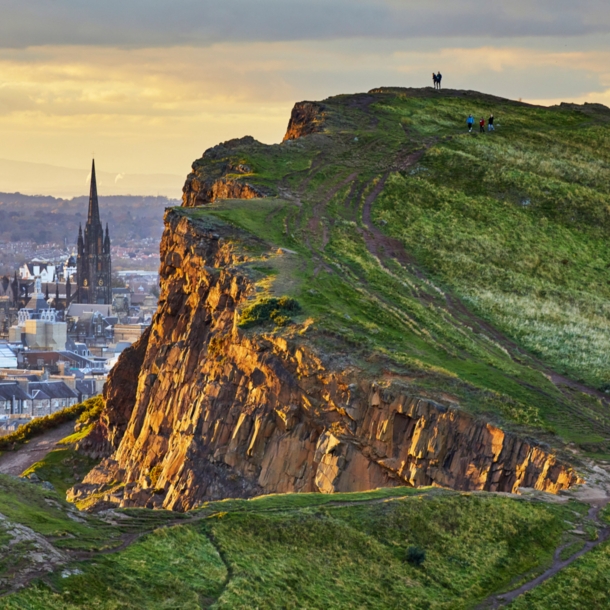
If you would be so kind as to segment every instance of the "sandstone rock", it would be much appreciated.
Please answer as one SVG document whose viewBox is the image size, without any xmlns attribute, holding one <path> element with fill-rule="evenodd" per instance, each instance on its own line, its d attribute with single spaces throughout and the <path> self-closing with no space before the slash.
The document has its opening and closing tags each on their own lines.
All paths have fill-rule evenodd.
<svg viewBox="0 0 610 610">
<path fill-rule="evenodd" d="M 242 332 L 236 325 L 237 308 L 253 293 L 253 285 L 239 270 L 240 255 L 234 250 L 232 229 L 211 228 L 176 211 L 168 211 L 161 249 L 161 295 L 152 326 L 137 344 L 124 352 L 111 374 L 105 390 L 106 407 L 98 430 L 113 452 L 69 493 L 73 500 L 102 493 L 106 504 L 185 510 L 207 500 L 228 497 L 248 497 L 263 493 L 356 491 L 396 485 L 440 485 L 462 490 L 517 491 L 519 487 L 556 492 L 579 481 L 574 471 L 543 448 L 501 430 L 458 409 L 413 396 L 399 384 L 377 383 L 353 367 L 346 371 L 334 367 L 332 357 L 320 358 L 313 341 Z"/>
<path fill-rule="evenodd" d="M 324 105 L 316 102 L 301 102 L 296 104 L 293 108 L 286 133 L 283 140 L 285 141 L 297 139 L 301 137 L 322 131 L 325 118 L 325 109 Z"/>
</svg>

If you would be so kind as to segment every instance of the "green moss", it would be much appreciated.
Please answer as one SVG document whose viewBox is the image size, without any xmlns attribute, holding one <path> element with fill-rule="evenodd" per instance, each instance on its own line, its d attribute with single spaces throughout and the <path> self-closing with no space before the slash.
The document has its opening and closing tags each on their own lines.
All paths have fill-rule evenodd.
<svg viewBox="0 0 610 610">
<path fill-rule="evenodd" d="M 465 494 L 435 489 L 388 488 L 363 493 L 270 495 L 250 500 L 229 500 L 205 504 L 201 509 L 184 515 L 138 509 L 120 510 L 119 528 L 100 523 L 95 516 L 81 515 L 88 525 L 71 522 L 78 527 L 111 532 L 153 532 L 133 542 L 128 548 L 109 554 L 95 554 L 87 561 L 73 562 L 19 592 L 0 600 L 0 609 L 161 608 L 336 608 L 354 607 L 451 609 L 473 607 L 478 601 L 522 575 L 547 564 L 566 531 L 573 529 L 587 508 L 578 504 L 559 505 L 480 494 Z M 30 484 L 15 481 L 16 487 L 4 494 L 26 498 L 34 505 L 39 494 L 50 493 Z M 57 537 L 57 530 L 46 529 L 54 545 L 80 549 L 77 538 Z M 409 547 L 418 547 L 426 554 L 424 563 L 416 567 L 405 560 Z M 38 510 L 61 521 L 62 507 L 43 501 Z M 17 522 L 29 513 L 22 511 L 13 515 Z M 9 554 L 6 559 L 14 565 L 17 556 Z M 163 527 L 179 519 L 183 525 Z M 28 549 L 21 549 L 19 557 L 27 555 Z"/>
<path fill-rule="evenodd" d="M 559 557 L 562 560 L 566 560 L 573 556 L 576 553 L 582 549 L 585 545 L 585 541 L 581 540 L 576 541 L 571 543 L 561 550 Z"/>
<path fill-rule="evenodd" d="M 76 538 L 80 540 L 80 545 L 89 548 L 102 548 L 113 545 L 113 541 L 118 537 L 118 532 L 113 532 L 109 527 L 95 519 L 82 514 L 77 521 L 73 517 L 74 507 L 66 503 L 62 495 L 54 491 L 49 491 L 36 484 L 0 474 L 0 514 L 4 515 L 9 521 L 21 524 L 44 536 L 49 536 L 61 539 L 71 539 Z"/>
<path fill-rule="evenodd" d="M 603 610 L 610 608 L 610 599 L 607 594 L 610 589 L 610 543 L 606 542 L 580 558 L 552 578 L 543 583 L 530 592 L 521 596 L 510 605 L 517 610 L 562 610 L 566 608 L 592 608 Z"/>
<path fill-rule="evenodd" d="M 548 506 L 497 498 L 451 494 L 427 494 L 395 501 L 340 507 L 327 506 L 319 510 L 289 514 L 224 512 L 209 520 L 208 526 L 230 567 L 233 575 L 217 604 L 217 608 L 300 608 L 332 608 L 355 607 L 378 608 L 470 608 L 486 594 L 509 582 L 514 576 L 551 557 L 565 527 L 563 512 L 555 513 Z M 411 566 L 404 557 L 411 546 L 417 546 L 425 552 L 426 560 L 421 567 Z"/>
</svg>

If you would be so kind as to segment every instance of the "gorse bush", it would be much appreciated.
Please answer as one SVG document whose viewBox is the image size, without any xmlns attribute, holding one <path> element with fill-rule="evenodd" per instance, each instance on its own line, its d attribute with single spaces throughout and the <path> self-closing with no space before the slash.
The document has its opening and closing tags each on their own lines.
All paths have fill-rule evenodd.
<svg viewBox="0 0 610 610">
<path fill-rule="evenodd" d="M 284 326 L 291 320 L 291 316 L 298 313 L 301 309 L 297 301 L 291 297 L 283 296 L 279 298 L 271 297 L 266 297 L 243 309 L 240 319 L 239 326 L 243 328 L 247 328 L 270 321 L 272 321 L 278 326 Z"/>
<path fill-rule="evenodd" d="M 77 423 L 83 425 L 88 425 L 98 419 L 104 407 L 104 401 L 102 396 L 99 395 L 86 400 L 81 404 L 86 408 L 77 419 Z"/>
<path fill-rule="evenodd" d="M 409 546 L 406 552 L 405 557 L 406 561 L 412 565 L 416 566 L 420 566 L 424 563 L 426 556 L 425 551 L 421 548 L 417 546 Z"/>
</svg>

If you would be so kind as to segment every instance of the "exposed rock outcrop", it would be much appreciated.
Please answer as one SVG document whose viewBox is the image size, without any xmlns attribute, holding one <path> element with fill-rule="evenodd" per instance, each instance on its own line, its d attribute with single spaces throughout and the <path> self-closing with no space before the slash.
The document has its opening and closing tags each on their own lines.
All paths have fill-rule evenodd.
<svg viewBox="0 0 610 610">
<path fill-rule="evenodd" d="M 315 347 L 315 336 L 279 335 L 243 331 L 237 326 L 238 308 L 253 292 L 252 282 L 239 266 L 247 260 L 233 245 L 241 238 L 236 229 L 192 220 L 180 211 L 168 211 L 161 249 L 161 297 L 149 334 L 123 355 L 111 375 L 105 393 L 107 408 L 103 421 L 114 452 L 70 492 L 71 498 L 82 499 L 92 494 L 122 506 L 147 506 L 184 510 L 210 499 L 253 496 L 261 493 L 318 491 L 325 492 L 365 490 L 384 486 L 437 484 L 463 490 L 515 491 L 520 485 L 555 492 L 576 483 L 578 476 L 548 451 L 453 408 L 413 396 L 407 384 L 375 382 L 353 367 L 345 371 L 332 355 L 322 356 Z"/>
<path fill-rule="evenodd" d="M 284 141 L 297 139 L 301 137 L 322 131 L 326 118 L 324 105 L 316 102 L 309 102 L 306 101 L 295 104 L 292 110 L 286 134 L 283 139 Z"/>
<path fill-rule="evenodd" d="M 223 178 L 215 180 L 200 181 L 194 174 L 190 174 L 183 189 L 183 203 L 184 207 L 194 207 L 215 201 L 218 199 L 252 199 L 266 196 L 262 189 L 241 181 L 227 178 Z"/>
<path fill-rule="evenodd" d="M 233 162 L 227 162 L 226 158 L 231 156 L 233 152 L 248 147 L 262 147 L 263 145 L 250 136 L 242 138 L 230 140 L 206 150 L 201 159 L 193 165 L 193 170 L 187 177 L 183 190 L 183 207 L 194 207 L 212 202 L 218 199 L 250 199 L 268 196 L 268 192 L 262 187 L 250 184 L 242 178 L 236 178 L 235 175 L 251 173 L 251 168 L 237 159 Z"/>
</svg>

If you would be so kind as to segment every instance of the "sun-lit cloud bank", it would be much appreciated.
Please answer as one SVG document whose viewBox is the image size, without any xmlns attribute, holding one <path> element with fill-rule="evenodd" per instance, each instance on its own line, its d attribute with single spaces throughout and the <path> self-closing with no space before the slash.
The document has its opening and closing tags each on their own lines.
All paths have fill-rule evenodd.
<svg viewBox="0 0 610 610">
<path fill-rule="evenodd" d="M 127 184 L 119 175 L 164 174 L 176 176 L 176 192 L 192 161 L 216 142 L 248 134 L 266 143 L 281 141 L 293 103 L 303 99 L 321 99 L 335 94 L 362 91 L 379 86 L 428 87 L 432 70 L 442 70 L 446 87 L 477 90 L 546 105 L 565 101 L 610 103 L 610 11 L 605 1 L 585 0 L 577 6 L 568 0 L 484 3 L 480 0 L 431 0 L 426 3 L 385 0 L 279 1 L 213 3 L 178 0 L 174 3 L 114 2 L 95 8 L 72 0 L 52 4 L 35 0 L 27 7 L 38 6 L 37 19 L 27 18 L 23 2 L 0 0 L 9 19 L 0 20 L 0 131 L 3 145 L 0 158 L 86 169 L 93 152 L 101 166 L 114 175 L 112 188 Z M 0 191 L 16 188 L 8 170 L 0 174 Z M 33 193 L 38 187 L 33 181 L 18 188 Z"/>
</svg>

